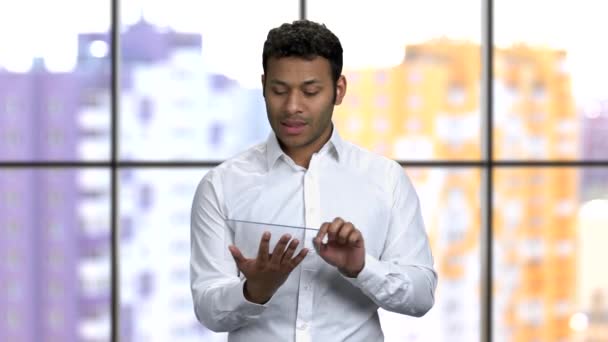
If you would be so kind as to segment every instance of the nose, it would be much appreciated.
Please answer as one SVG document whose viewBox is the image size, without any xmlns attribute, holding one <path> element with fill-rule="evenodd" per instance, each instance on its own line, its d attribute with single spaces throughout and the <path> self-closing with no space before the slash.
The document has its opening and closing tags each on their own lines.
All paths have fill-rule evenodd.
<svg viewBox="0 0 608 342">
<path fill-rule="evenodd" d="M 286 112 L 289 114 L 294 114 L 301 113 L 302 111 L 302 96 L 296 91 L 291 91 L 288 96 L 286 100 Z"/>
</svg>

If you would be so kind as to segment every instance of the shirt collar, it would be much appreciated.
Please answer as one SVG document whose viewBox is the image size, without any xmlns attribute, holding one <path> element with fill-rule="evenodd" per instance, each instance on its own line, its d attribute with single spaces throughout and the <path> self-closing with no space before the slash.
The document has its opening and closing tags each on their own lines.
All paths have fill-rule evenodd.
<svg viewBox="0 0 608 342">
<path fill-rule="evenodd" d="M 281 156 L 285 154 L 281 148 L 275 133 L 271 131 L 267 139 L 266 146 L 267 162 L 268 170 L 270 170 Z M 332 122 L 332 134 L 328 142 L 321 148 L 320 152 L 330 149 L 333 151 L 334 158 L 339 161 L 341 156 L 343 152 L 343 141 L 338 132 L 335 125 Z"/>
</svg>

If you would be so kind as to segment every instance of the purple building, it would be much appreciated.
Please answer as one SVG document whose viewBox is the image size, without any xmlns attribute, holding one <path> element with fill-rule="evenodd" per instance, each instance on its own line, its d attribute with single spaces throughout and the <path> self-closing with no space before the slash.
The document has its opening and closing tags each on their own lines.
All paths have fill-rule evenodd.
<svg viewBox="0 0 608 342">
<path fill-rule="evenodd" d="M 587 160 L 604 160 L 608 159 L 608 99 L 601 102 L 594 108 L 581 113 L 582 123 L 581 145 L 582 153 L 582 159 Z M 606 167 L 585 167 L 582 173 L 582 200 L 589 200 L 606 196 L 601 192 L 596 192 L 605 189 L 608 184 L 608 173 Z"/>
<path fill-rule="evenodd" d="M 34 83 L 31 75 L 15 73 L 3 72 L 0 68 L 0 160 L 24 160 L 29 158 L 33 154 L 34 148 L 34 140 L 31 136 L 32 128 L 35 123 L 35 116 L 36 104 L 29 99 L 34 90 Z"/>
<path fill-rule="evenodd" d="M 35 341 L 38 323 L 36 305 L 39 293 L 38 289 L 35 285 L 38 280 L 38 268 L 36 254 L 37 250 L 32 248 L 32 239 L 35 235 L 35 219 L 31 214 L 34 210 L 34 173 L 30 170 L 21 171 L 5 170 L 0 170 L 0 225 L 2 233 L 0 237 L 0 308 L 0 341 Z"/>
<path fill-rule="evenodd" d="M 0 171 L 0 226 L 8 228 L 0 235 L 0 250 L 4 256 L 0 260 L 0 276 L 3 286 L 0 297 L 4 319 L 0 319 L 0 341 L 41 341 L 44 337 L 53 340 L 78 341 L 78 333 L 76 321 L 79 316 L 79 306 L 75 294 L 79 293 L 78 262 L 80 239 L 75 211 L 77 198 L 75 170 L 34 170 L 14 169 Z M 37 64 L 29 74 L 0 72 L 0 102 L 5 105 L 0 107 L 0 159 L 21 161 L 30 160 L 72 160 L 76 158 L 77 130 L 76 120 L 81 87 L 77 74 L 49 74 Z"/>
<path fill-rule="evenodd" d="M 80 203 L 99 195 L 80 188 L 77 178 L 80 169 L 0 169 L 0 308 L 0 341 L 36 342 L 41 341 L 77 341 L 88 340 L 85 326 L 95 321 L 109 324 L 111 298 L 109 282 L 92 293 L 83 280 L 82 265 L 93 260 L 106 260 L 110 249 L 109 227 L 105 227 L 105 233 L 89 235 L 83 227 L 85 223 L 79 210 Z M 79 115 L 83 107 L 107 106 L 100 98 L 109 98 L 110 76 L 109 56 L 95 57 L 90 52 L 90 44 L 98 40 L 109 44 L 109 34 L 84 34 L 79 36 L 79 55 L 76 69 L 69 73 L 51 73 L 45 70 L 42 61 L 37 61 L 29 73 L 15 73 L 0 69 L 0 161 L 72 161 L 84 159 L 79 154 L 79 144 L 90 134 L 108 134 L 110 127 L 104 132 L 83 131 L 79 123 Z M 172 49 L 185 46 L 202 48 L 201 35 L 158 32 L 156 28 L 143 21 L 129 29 L 122 37 L 122 88 L 130 88 L 130 65 L 165 59 Z M 130 307 L 123 307 L 122 334 L 124 342 L 130 340 Z M 107 276 L 109 280 L 110 266 L 107 262 Z M 110 204 L 106 193 L 105 203 Z"/>
</svg>

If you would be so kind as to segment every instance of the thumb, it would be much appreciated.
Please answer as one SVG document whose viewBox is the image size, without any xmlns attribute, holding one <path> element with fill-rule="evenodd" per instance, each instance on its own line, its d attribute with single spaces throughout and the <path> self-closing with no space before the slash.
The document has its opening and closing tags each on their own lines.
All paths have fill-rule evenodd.
<svg viewBox="0 0 608 342">
<path fill-rule="evenodd" d="M 314 239 L 313 237 L 313 246 L 318 254 L 321 254 L 321 250 L 323 246 L 319 237 L 315 237 Z"/>
<path fill-rule="evenodd" d="M 316 250 L 318 255 L 324 260 L 329 262 L 328 257 L 329 248 L 328 244 L 323 244 L 321 239 L 317 237 L 313 239 L 313 246 L 314 246 Z"/>
</svg>

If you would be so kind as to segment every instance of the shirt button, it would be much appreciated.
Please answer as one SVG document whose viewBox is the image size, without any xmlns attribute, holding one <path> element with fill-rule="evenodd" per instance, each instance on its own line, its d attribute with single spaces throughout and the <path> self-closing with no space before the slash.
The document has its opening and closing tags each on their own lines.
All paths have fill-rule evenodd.
<svg viewBox="0 0 608 342">
<path fill-rule="evenodd" d="M 300 321 L 297 325 L 297 329 L 300 330 L 306 330 L 308 327 L 307 323 L 305 322 Z"/>
</svg>

